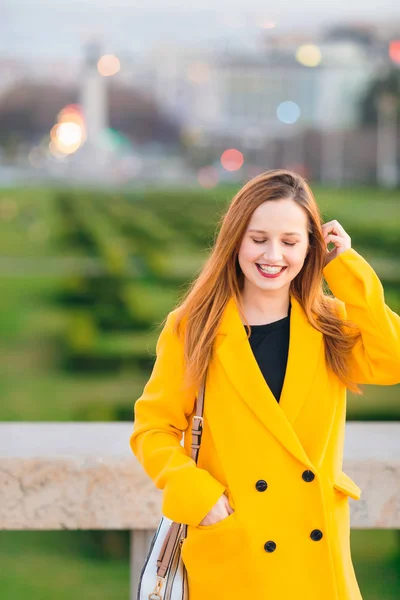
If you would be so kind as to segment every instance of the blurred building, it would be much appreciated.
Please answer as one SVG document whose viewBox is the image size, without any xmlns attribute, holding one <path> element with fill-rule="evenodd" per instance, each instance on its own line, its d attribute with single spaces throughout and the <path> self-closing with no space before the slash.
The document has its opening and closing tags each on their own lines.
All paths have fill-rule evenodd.
<svg viewBox="0 0 400 600">
<path fill-rule="evenodd" d="M 313 67 L 306 66 L 296 59 L 296 53 L 301 46 L 306 44 L 307 38 L 284 36 L 281 40 L 278 36 L 265 48 L 264 53 L 217 55 L 211 51 L 207 54 L 191 52 L 179 47 L 162 47 L 153 52 L 142 82 L 152 94 L 158 103 L 171 112 L 183 127 L 194 130 L 201 129 L 207 137 L 219 136 L 240 137 L 248 130 L 252 136 L 287 136 L 290 123 L 281 122 L 276 114 L 281 103 L 290 102 L 298 106 L 299 116 L 296 131 L 300 128 L 335 129 L 356 127 L 359 119 L 359 103 L 369 84 L 379 73 L 388 60 L 383 44 L 343 31 L 340 35 L 331 33 L 315 44 L 321 55 L 320 63 Z M 139 73 L 136 83 L 141 80 Z"/>
<path fill-rule="evenodd" d="M 119 169 L 107 157 L 110 149 L 117 162 L 142 163 L 142 173 L 148 167 L 149 176 L 161 170 L 161 164 L 168 157 L 179 162 L 180 176 L 203 163 L 221 167 L 219 159 L 225 149 L 235 147 L 246 152 L 246 163 L 256 166 L 290 165 L 305 168 L 322 181 L 373 180 L 377 163 L 387 161 L 390 126 L 379 136 L 376 123 L 367 128 L 361 125 L 361 100 L 391 62 L 388 50 L 390 40 L 400 39 L 400 32 L 394 27 L 356 25 L 335 25 L 317 37 L 308 32 L 276 34 L 270 31 L 255 50 L 202 48 L 165 44 L 153 47 L 146 56 L 120 53 L 121 68 L 110 77 L 101 77 L 94 57 L 90 69 L 83 49 L 80 61 L 46 60 L 22 64 L 15 61 L 3 61 L 5 75 L 0 83 L 0 129 L 4 140 L 11 139 L 7 156 L 15 156 L 15 146 L 23 140 L 22 156 L 27 157 L 26 145 L 45 145 L 58 113 L 67 104 L 81 103 L 86 118 L 87 138 L 79 151 L 66 157 L 63 164 L 91 164 L 95 174 L 101 161 L 105 171 Z M 396 154 L 395 128 L 390 140 L 390 154 Z M 104 141 L 108 152 L 102 151 L 103 160 L 94 157 Z M 157 170 L 151 161 L 157 154 L 161 162 Z M 61 162 L 58 158 L 49 157 L 59 170 Z M 391 170 L 395 172 L 397 156 L 393 156 Z M 137 172 L 137 167 L 127 166 L 129 172 Z"/>
</svg>

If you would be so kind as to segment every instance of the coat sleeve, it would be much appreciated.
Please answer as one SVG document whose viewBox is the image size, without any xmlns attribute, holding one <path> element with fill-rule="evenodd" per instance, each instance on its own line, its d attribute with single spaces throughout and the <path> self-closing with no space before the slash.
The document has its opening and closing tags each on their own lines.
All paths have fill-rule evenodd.
<svg viewBox="0 0 400 600">
<path fill-rule="evenodd" d="M 130 439 L 130 447 L 140 463 L 158 488 L 163 490 L 162 511 L 165 516 L 176 522 L 197 526 L 215 504 L 226 488 L 223 484 L 215 479 L 207 470 L 197 467 L 196 463 L 186 452 L 181 442 L 183 435 L 189 424 L 188 416 L 192 414 L 195 404 L 196 390 L 192 389 L 184 390 L 182 385 L 184 373 L 183 343 L 172 330 L 174 315 L 174 310 L 168 316 L 166 323 L 158 339 L 156 347 L 156 360 L 150 377 L 144 388 L 142 395 L 136 400 L 134 407 L 134 427 Z"/>
<path fill-rule="evenodd" d="M 356 324 L 361 332 L 362 339 L 354 346 L 350 360 L 350 375 L 355 383 L 364 384 L 393 385 L 400 383 L 400 317 L 385 304 L 383 287 L 376 273 L 366 260 L 351 247 L 332 260 L 323 270 L 323 274 L 330 288 L 336 299 L 341 318 L 350 320 Z"/>
</svg>

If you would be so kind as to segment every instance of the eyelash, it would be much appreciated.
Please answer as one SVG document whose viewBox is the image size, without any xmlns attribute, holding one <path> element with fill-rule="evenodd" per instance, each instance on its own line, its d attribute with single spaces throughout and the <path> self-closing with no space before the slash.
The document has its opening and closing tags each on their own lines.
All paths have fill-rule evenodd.
<svg viewBox="0 0 400 600">
<path fill-rule="evenodd" d="M 258 244 L 264 243 L 265 240 L 259 241 L 261 240 L 255 240 L 253 239 L 254 242 Z M 297 243 L 294 243 L 282 242 L 286 245 L 291 246 L 293 246 Z"/>
</svg>

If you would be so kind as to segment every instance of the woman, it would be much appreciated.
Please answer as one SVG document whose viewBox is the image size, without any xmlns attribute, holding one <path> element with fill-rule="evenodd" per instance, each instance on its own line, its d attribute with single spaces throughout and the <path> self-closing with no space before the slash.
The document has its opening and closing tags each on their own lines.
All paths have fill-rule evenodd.
<svg viewBox="0 0 400 600">
<path fill-rule="evenodd" d="M 393 385 L 400 382 L 400 317 L 385 304 L 382 285 L 372 267 L 351 246 L 351 237 L 336 220 L 323 224 L 311 190 L 303 178 L 290 171 L 277 170 L 264 173 L 246 183 L 233 199 L 222 221 L 211 255 L 180 305 L 169 313 L 157 343 L 157 358 L 150 378 L 135 405 L 135 421 L 130 443 L 133 452 L 157 487 L 163 490 L 163 515 L 188 526 L 181 553 L 188 572 L 190 600 L 248 600 L 359 600 L 361 596 L 353 568 L 350 549 L 349 497 L 358 500 L 362 491 L 342 470 L 347 388 L 360 395 L 359 384 Z M 196 391 L 208 365 L 202 441 L 197 466 L 189 455 Z M 323 276 L 331 291 L 324 290 Z M 179 443 L 185 430 L 184 447 Z"/>
</svg>

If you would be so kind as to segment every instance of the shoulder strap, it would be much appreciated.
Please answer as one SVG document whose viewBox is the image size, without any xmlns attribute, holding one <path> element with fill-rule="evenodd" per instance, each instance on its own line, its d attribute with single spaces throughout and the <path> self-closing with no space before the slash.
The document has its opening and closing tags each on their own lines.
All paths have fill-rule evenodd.
<svg viewBox="0 0 400 600">
<path fill-rule="evenodd" d="M 187 525 L 174 522 L 172 522 L 164 539 L 157 560 L 157 585 L 165 583 L 163 581 L 171 567 L 178 544 L 180 549 L 183 540 L 187 535 Z M 196 400 L 196 413 L 193 418 L 192 433 L 192 457 L 197 464 L 198 453 L 200 448 L 203 426 L 203 418 L 205 391 L 205 384 L 207 373 L 207 368 L 200 385 Z M 154 597 L 161 597 L 157 596 L 153 591 Z M 157 530 L 155 537 L 159 534 Z"/>
<path fill-rule="evenodd" d="M 207 368 L 202 379 L 197 396 L 196 403 L 196 413 L 193 418 L 192 433 L 192 442 L 191 447 L 193 460 L 197 463 L 198 456 L 201 443 L 201 439 L 203 430 L 203 417 L 204 407 L 205 389 L 205 385 L 207 374 Z"/>
</svg>

